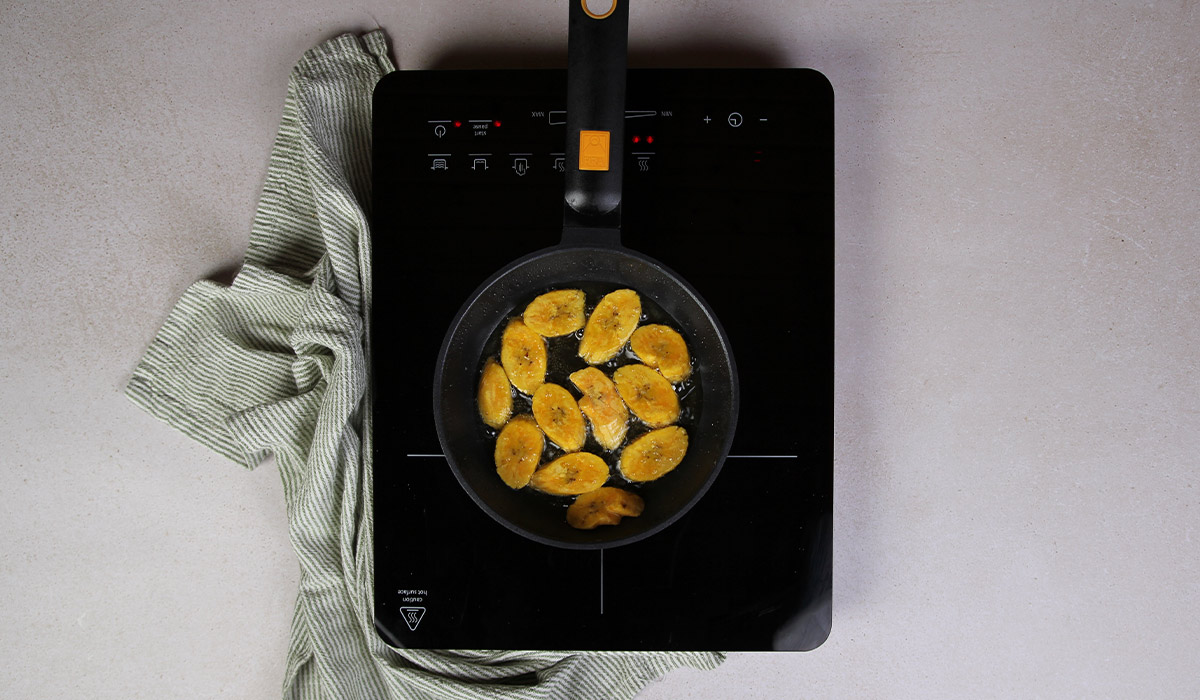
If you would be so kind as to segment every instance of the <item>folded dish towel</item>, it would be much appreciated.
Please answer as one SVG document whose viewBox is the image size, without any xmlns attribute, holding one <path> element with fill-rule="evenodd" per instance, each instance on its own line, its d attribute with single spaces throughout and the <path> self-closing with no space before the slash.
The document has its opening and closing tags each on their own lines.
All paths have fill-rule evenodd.
<svg viewBox="0 0 1200 700">
<path fill-rule="evenodd" d="M 371 300 L 370 239 L 368 231 L 372 87 L 393 68 L 382 31 L 361 36 L 343 35 L 309 50 L 294 68 L 243 267 L 230 287 L 203 280 L 187 290 L 149 347 L 126 389 L 129 398 L 152 414 L 236 462 L 251 468 L 273 453 L 282 476 L 292 542 L 302 570 L 283 692 L 285 698 L 537 699 L 632 698 L 647 682 L 678 666 L 713 668 L 724 658 L 713 653 L 606 653 L 555 651 L 416 650 L 391 648 L 373 632 L 372 529 L 368 316 Z"/>
</svg>

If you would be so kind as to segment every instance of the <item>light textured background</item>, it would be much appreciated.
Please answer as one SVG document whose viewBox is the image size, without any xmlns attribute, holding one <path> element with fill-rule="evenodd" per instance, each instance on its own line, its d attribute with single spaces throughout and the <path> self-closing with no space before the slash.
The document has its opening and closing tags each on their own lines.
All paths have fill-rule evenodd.
<svg viewBox="0 0 1200 700">
<path fill-rule="evenodd" d="M 635 3 L 630 47 L 640 65 L 730 65 L 762 59 L 824 71 L 837 92 L 837 211 L 835 619 L 831 640 L 809 654 L 737 654 L 714 673 L 679 671 L 644 691 L 642 699 L 1200 697 L 1200 473 L 1200 323 L 1200 2 L 701 2 Z M 510 64 L 562 63 L 566 11 L 561 2 L 221 2 L 0 2 L 0 273 L 0 649 L 0 685 L 11 698 L 267 698 L 279 695 L 298 569 L 287 540 L 281 485 L 272 465 L 245 473 L 134 409 L 119 393 L 141 353 L 179 294 L 198 277 L 230 274 L 241 258 L 291 66 L 305 48 L 343 31 L 385 27 L 401 68 L 480 64 L 491 54 Z"/>
</svg>

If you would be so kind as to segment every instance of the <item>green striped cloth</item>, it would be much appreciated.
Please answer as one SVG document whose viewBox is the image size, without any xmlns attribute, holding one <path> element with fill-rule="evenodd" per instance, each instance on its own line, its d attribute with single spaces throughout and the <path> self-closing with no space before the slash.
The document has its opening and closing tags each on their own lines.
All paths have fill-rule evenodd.
<svg viewBox="0 0 1200 700">
<path fill-rule="evenodd" d="M 302 571 L 283 690 L 284 698 L 487 698 L 522 699 L 632 698 L 646 683 L 677 667 L 713 668 L 724 658 L 713 653 L 605 653 L 557 651 L 416 650 L 390 648 L 373 630 L 371 451 L 367 319 L 371 300 L 369 210 L 372 88 L 381 76 L 393 69 L 383 32 L 340 36 L 307 52 L 293 70 L 243 268 L 229 287 L 204 280 L 188 288 L 149 347 L 126 388 L 128 397 L 148 412 L 249 469 L 272 453 L 282 476 L 292 542 Z"/>
</svg>

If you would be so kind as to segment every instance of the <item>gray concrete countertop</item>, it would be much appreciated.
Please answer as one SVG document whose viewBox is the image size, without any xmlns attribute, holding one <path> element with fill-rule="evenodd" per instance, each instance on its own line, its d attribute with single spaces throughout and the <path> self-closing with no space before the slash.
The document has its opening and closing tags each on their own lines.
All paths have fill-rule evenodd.
<svg viewBox="0 0 1200 700">
<path fill-rule="evenodd" d="M 641 699 L 1197 697 L 1200 641 L 1200 323 L 1200 4 L 1189 2 L 678 2 L 633 6 L 634 65 L 730 64 L 760 56 L 825 72 L 836 91 L 836 485 L 834 630 L 825 646 L 806 654 L 735 654 L 716 672 L 674 671 L 642 692 Z M 133 367 L 176 299 L 192 281 L 236 269 L 244 249 L 291 66 L 304 50 L 331 35 L 381 26 L 389 32 L 400 68 L 464 65 L 493 53 L 514 64 L 563 56 L 566 10 L 561 2 L 176 3 L 163 0 L 0 4 L 0 227 L 4 299 L 0 316 L 0 647 L 0 687 L 19 698 L 270 698 L 280 690 L 299 569 L 288 542 L 281 484 L 272 463 L 247 473 L 143 414 L 120 395 Z"/>
</svg>

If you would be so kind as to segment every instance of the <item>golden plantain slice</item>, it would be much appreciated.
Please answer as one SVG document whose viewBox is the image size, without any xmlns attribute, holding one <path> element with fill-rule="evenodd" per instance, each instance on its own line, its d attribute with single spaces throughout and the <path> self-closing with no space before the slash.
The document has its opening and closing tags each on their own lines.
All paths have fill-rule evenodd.
<svg viewBox="0 0 1200 700">
<path fill-rule="evenodd" d="M 641 364 L 632 364 L 618 368 L 613 376 L 619 394 L 634 415 L 653 428 L 660 428 L 674 423 L 679 417 L 680 407 L 678 398 L 671 383 L 655 370 Z"/>
<path fill-rule="evenodd" d="M 593 435 L 603 448 L 610 451 L 618 448 L 625 438 L 628 426 L 629 412 L 619 395 L 615 385 L 600 369 L 588 367 L 570 374 L 570 381 L 585 395 L 578 401 L 578 406 L 591 423 Z"/>
<path fill-rule="evenodd" d="M 518 489 L 528 484 L 539 463 L 545 445 L 544 436 L 532 417 L 527 415 L 519 415 L 508 422 L 497 437 L 494 453 L 494 459 L 499 476 L 509 488 Z"/>
<path fill-rule="evenodd" d="M 481 417 L 488 426 L 497 429 L 502 428 L 512 415 L 513 401 L 510 383 L 502 366 L 493 358 L 489 358 L 486 363 L 481 376 L 478 391 L 478 405 Z"/>
<path fill-rule="evenodd" d="M 586 437 L 586 428 L 580 408 L 569 391 L 558 385 L 544 382 L 534 393 L 532 401 L 532 411 L 538 426 L 550 440 L 567 452 L 576 452 L 583 447 Z"/>
<path fill-rule="evenodd" d="M 652 324 L 638 327 L 631 336 L 630 346 L 635 355 L 645 364 L 658 370 L 665 378 L 674 383 L 683 382 L 691 374 L 691 364 L 687 346 L 681 334 L 666 325 Z"/>
<path fill-rule="evenodd" d="M 616 487 L 603 487 L 597 490 L 580 495 L 567 510 L 567 523 L 578 529 L 592 529 L 601 525 L 617 525 L 623 516 L 636 517 L 644 511 L 644 501 L 640 496 Z"/>
<path fill-rule="evenodd" d="M 519 319 L 512 319 L 503 332 L 501 346 L 501 363 L 511 384 L 525 394 L 532 395 L 544 381 L 547 367 L 547 355 L 546 342 L 542 336 L 530 329 Z"/>
<path fill-rule="evenodd" d="M 585 320 L 585 294 L 580 290 L 572 289 L 550 291 L 535 298 L 526 308 L 523 314 L 523 321 L 528 327 L 543 336 L 552 337 L 567 335 L 583 328 Z"/>
<path fill-rule="evenodd" d="M 533 488 L 546 493 L 556 495 L 578 495 L 599 489 L 609 478 L 609 466 L 597 455 L 586 452 L 576 452 L 561 457 L 535 471 L 529 482 Z"/>
<path fill-rule="evenodd" d="M 603 297 L 588 319 L 577 353 L 586 363 L 594 365 L 606 362 L 616 355 L 629 339 L 640 320 L 642 311 L 640 298 L 634 290 L 622 289 L 610 293 Z"/>
<path fill-rule="evenodd" d="M 686 430 L 676 425 L 649 432 L 631 442 L 623 451 L 617 467 L 628 480 L 638 482 L 651 481 L 659 478 L 677 467 L 684 457 L 688 446 L 688 436 Z"/>
</svg>

